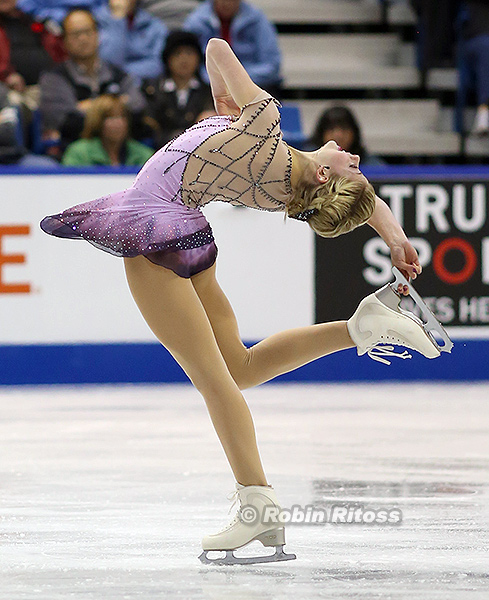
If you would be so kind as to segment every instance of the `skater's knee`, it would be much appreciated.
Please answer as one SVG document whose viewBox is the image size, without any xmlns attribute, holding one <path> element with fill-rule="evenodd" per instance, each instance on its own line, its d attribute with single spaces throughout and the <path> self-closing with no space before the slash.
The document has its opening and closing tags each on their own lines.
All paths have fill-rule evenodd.
<svg viewBox="0 0 489 600">
<path fill-rule="evenodd" d="M 238 387 L 241 390 L 247 389 L 256 385 L 253 369 L 253 356 L 254 352 L 253 347 L 244 350 L 239 359 L 232 366 L 228 365 L 232 376 Z"/>
<path fill-rule="evenodd" d="M 207 403 L 218 404 L 226 401 L 231 395 L 237 391 L 237 384 L 227 370 L 217 373 L 209 369 L 203 370 L 198 370 L 194 369 L 187 373 L 193 385 L 201 394 Z"/>
<path fill-rule="evenodd" d="M 223 355 L 225 365 L 225 369 L 212 369 L 208 363 L 206 368 L 196 368 L 195 365 L 187 365 L 191 368 L 185 369 L 194 386 L 205 396 L 215 397 L 219 397 L 219 392 L 231 382 L 241 390 L 256 386 L 256 377 L 254 373 L 253 362 L 253 356 L 254 352 L 253 347 L 241 349 L 239 353 L 235 352 Z"/>
</svg>

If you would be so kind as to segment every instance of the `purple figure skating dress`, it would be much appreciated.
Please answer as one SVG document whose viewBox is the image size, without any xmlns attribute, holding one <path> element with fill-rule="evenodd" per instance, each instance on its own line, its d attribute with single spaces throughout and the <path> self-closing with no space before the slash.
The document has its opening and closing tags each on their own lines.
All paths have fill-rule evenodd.
<svg viewBox="0 0 489 600">
<path fill-rule="evenodd" d="M 143 167 L 130 188 L 67 209 L 61 213 L 43 218 L 41 228 L 47 233 L 58 237 L 87 240 L 96 247 L 119 257 L 131 257 L 143 255 L 154 263 L 173 270 L 177 275 L 187 278 L 211 266 L 216 259 L 217 249 L 211 228 L 200 208 L 212 200 L 219 200 L 270 211 L 283 211 L 292 193 L 290 178 L 292 161 L 289 149 L 282 139 L 277 101 L 266 92 L 261 92 L 255 99 L 244 107 L 238 119 L 225 116 L 211 117 L 194 125 L 157 152 Z"/>
</svg>

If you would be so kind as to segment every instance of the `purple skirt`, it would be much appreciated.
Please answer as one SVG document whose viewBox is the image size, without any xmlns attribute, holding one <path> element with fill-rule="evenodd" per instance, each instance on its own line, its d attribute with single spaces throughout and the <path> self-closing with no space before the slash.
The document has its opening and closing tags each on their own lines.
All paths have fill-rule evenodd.
<svg viewBox="0 0 489 600">
<path fill-rule="evenodd" d="M 188 278 L 211 266 L 216 261 L 217 249 L 210 225 L 199 209 L 189 207 L 181 201 L 181 181 L 189 153 L 209 136 L 229 126 L 230 120 L 226 117 L 212 117 L 192 127 L 159 151 L 143 166 L 132 187 L 70 208 L 58 214 L 45 217 L 40 224 L 43 231 L 56 237 L 86 240 L 96 247 L 119 257 L 131 257 L 143 255 L 154 263 L 172 270 L 179 276 Z"/>
</svg>

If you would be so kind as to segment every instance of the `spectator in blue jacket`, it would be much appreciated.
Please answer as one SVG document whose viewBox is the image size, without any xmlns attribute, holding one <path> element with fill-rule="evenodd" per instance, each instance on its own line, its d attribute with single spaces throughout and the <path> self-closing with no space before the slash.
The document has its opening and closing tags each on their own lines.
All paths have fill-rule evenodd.
<svg viewBox="0 0 489 600">
<path fill-rule="evenodd" d="M 280 69 L 281 58 L 276 30 L 261 10 L 242 0 L 206 0 L 189 15 L 184 24 L 184 28 L 194 32 L 199 38 L 203 52 L 210 38 L 215 37 L 222 38 L 228 42 L 254 82 L 276 97 L 280 95 L 280 86 L 281 82 Z"/>
<path fill-rule="evenodd" d="M 53 20 L 60 24 L 69 12 L 76 8 L 84 8 L 91 11 L 105 0 L 17 0 L 17 8 L 24 12 L 33 16 L 36 20 L 41 21 Z"/>
<path fill-rule="evenodd" d="M 138 0 L 108 0 L 107 4 L 100 5 L 94 12 L 99 27 L 100 45 L 99 50 L 101 58 L 120 68 L 130 74 L 141 79 L 158 77 L 162 72 L 161 54 L 165 44 L 168 31 L 162 21 L 140 8 Z"/>
<path fill-rule="evenodd" d="M 181 30 L 185 20 L 189 15 L 199 4 L 199 0 L 141 0 L 141 6 L 151 14 L 157 17 L 163 21 L 169 30 Z"/>
</svg>

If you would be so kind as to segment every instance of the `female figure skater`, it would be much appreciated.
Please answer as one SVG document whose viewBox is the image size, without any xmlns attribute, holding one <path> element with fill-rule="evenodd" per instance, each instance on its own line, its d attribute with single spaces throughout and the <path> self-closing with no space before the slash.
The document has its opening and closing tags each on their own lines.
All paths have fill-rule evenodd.
<svg viewBox="0 0 489 600">
<path fill-rule="evenodd" d="M 212 38 L 207 47 L 206 62 L 218 116 L 201 121 L 163 147 L 146 163 L 130 188 L 66 210 L 41 221 L 42 230 L 59 237 L 86 239 L 97 247 L 123 258 L 129 287 L 141 313 L 160 342 L 171 352 L 203 397 L 237 482 L 235 495 L 239 505 L 252 505 L 260 514 L 265 506 L 279 507 L 274 489 L 269 485 L 260 461 L 251 414 L 241 392 L 325 355 L 357 345 L 359 355 L 384 342 L 388 332 L 392 343 L 409 346 L 431 357 L 439 354 L 420 325 L 377 299 L 374 293 L 365 299 L 350 320 L 302 327 L 274 335 L 247 349 L 242 343 L 232 308 L 215 279 L 216 248 L 210 227 L 199 208 L 214 199 L 265 210 L 285 212 L 287 216 L 307 221 L 320 236 L 338 236 L 368 221 L 390 246 L 393 264 L 413 279 L 421 270 L 416 253 L 385 203 L 375 196 L 374 190 L 359 169 L 359 157 L 341 151 L 335 142 L 329 142 L 315 152 L 301 152 L 287 146 L 281 139 L 280 118 L 275 99 L 254 84 L 225 41 Z M 257 522 L 253 525 L 242 522 L 239 512 L 224 530 L 204 538 L 202 560 L 208 563 L 207 550 L 226 550 L 226 563 L 245 561 L 234 556 L 232 551 L 256 539 L 277 549 L 273 556 L 251 558 L 247 563 L 296 558 L 283 552 L 284 525 Z M 399 293 L 407 293 L 407 286 L 399 285 Z"/>
</svg>

